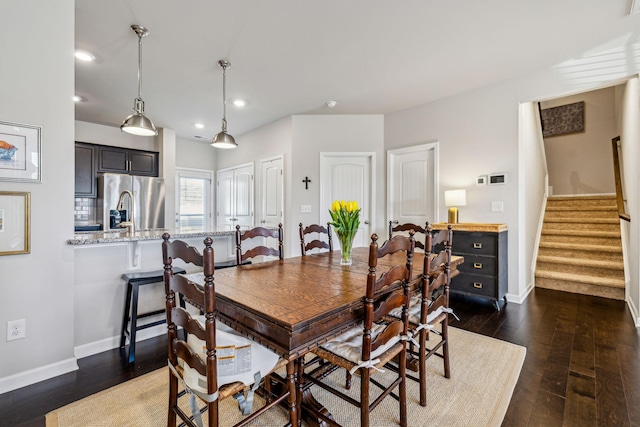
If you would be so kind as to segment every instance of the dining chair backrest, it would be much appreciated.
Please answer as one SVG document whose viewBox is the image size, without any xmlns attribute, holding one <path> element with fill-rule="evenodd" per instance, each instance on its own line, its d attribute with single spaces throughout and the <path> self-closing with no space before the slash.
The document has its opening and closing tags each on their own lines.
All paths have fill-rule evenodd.
<svg viewBox="0 0 640 427">
<path fill-rule="evenodd" d="M 300 222 L 299 227 L 299 231 L 301 247 L 301 253 L 304 257 L 308 251 L 315 249 L 320 249 L 318 250 L 326 249 L 331 253 L 333 250 L 333 246 L 331 232 L 331 226 L 328 222 L 326 227 L 316 224 L 312 224 L 305 227 Z M 315 232 L 317 238 L 306 242 L 305 237 L 309 235 L 313 235 Z M 319 239 L 324 236 L 324 240 Z"/>
<path fill-rule="evenodd" d="M 183 377 L 186 364 L 206 380 L 206 394 L 212 396 L 218 391 L 216 352 L 215 288 L 214 283 L 214 251 L 212 247 L 213 240 L 208 236 L 204 241 L 204 249 L 202 254 L 194 247 L 181 240 L 170 241 L 170 234 L 164 233 L 162 247 L 164 267 L 164 277 L 165 283 L 168 348 L 170 369 Z M 186 275 L 172 273 L 172 264 L 177 259 L 203 267 L 204 284 L 201 288 Z M 178 385 L 176 376 L 170 375 L 170 392 L 169 425 L 175 425 L 177 411 Z M 187 335 L 192 335 L 205 343 L 206 356 L 204 360 L 193 351 L 185 339 L 178 336 L 178 328 L 183 329 Z M 189 304 L 204 313 L 205 323 L 204 328 L 187 310 L 175 302 L 178 294 Z M 218 398 L 208 403 L 209 426 L 218 426 Z"/>
<path fill-rule="evenodd" d="M 428 223 L 423 226 L 411 223 L 397 224 L 397 222 L 395 226 L 393 221 L 389 221 L 388 230 L 389 230 L 388 235 L 390 240 L 395 233 L 405 232 L 405 236 L 409 230 L 412 230 L 416 233 L 420 233 L 424 236 L 415 236 L 414 234 L 415 243 L 415 247 L 425 251 L 426 230 Z M 419 237 L 423 237 L 423 240 L 419 239 Z"/>
<path fill-rule="evenodd" d="M 371 238 L 371 243 L 369 247 L 369 272 L 367 276 L 367 284 L 364 302 L 364 328 L 362 354 L 362 361 L 371 360 L 371 356 L 377 349 L 386 344 L 392 338 L 408 334 L 408 318 L 407 313 L 410 297 L 410 283 L 412 274 L 415 243 L 412 230 L 407 237 L 398 235 L 393 237 L 385 242 L 379 247 L 377 243 L 378 237 L 375 233 Z M 379 259 L 398 252 L 406 252 L 405 264 L 395 264 L 381 274 L 378 274 L 377 267 Z M 399 307 L 403 310 L 402 318 L 386 322 L 389 312 Z M 372 340 L 371 331 L 375 324 L 385 320 L 384 329 Z"/>
<path fill-rule="evenodd" d="M 451 262 L 453 233 L 451 223 L 447 228 L 434 232 L 428 224 L 427 227 L 427 232 L 425 256 L 424 258 L 422 291 L 423 301 L 422 320 L 426 322 L 426 317 L 431 312 L 437 311 L 439 307 L 449 307 L 449 290 L 451 279 Z M 434 255 L 436 247 L 443 248 Z M 424 307 L 426 303 L 429 307 Z"/>
<path fill-rule="evenodd" d="M 271 383 L 276 380 L 272 372 L 287 365 L 287 361 L 268 349 L 240 335 L 225 325 L 216 325 L 216 298 L 214 278 L 214 252 L 211 237 L 205 237 L 203 253 L 181 240 L 170 241 L 169 233 L 164 233 L 162 246 L 167 312 L 169 366 L 170 370 L 168 426 L 176 426 L 176 416 L 182 419 L 181 425 L 195 426 L 201 424 L 199 418 L 203 412 L 195 401 L 195 394 L 204 402 L 210 427 L 218 427 L 218 401 L 233 396 L 238 402 L 237 407 L 244 416 L 234 427 L 247 425 L 271 408 L 280 405 L 289 395 L 289 388 L 280 387 L 277 394 L 271 391 Z M 251 370 L 226 372 L 217 370 L 216 344 L 228 352 L 241 347 L 244 355 L 242 365 L 249 363 Z M 173 274 L 172 263 L 177 259 L 203 267 L 202 274 Z M 178 377 L 194 400 L 190 404 L 191 416 L 184 411 L 178 400 L 183 393 L 178 393 Z M 265 397 L 263 406 L 253 411 L 253 393 L 260 387 L 260 394 Z M 195 311 L 176 304 L 177 296 L 187 304 L 193 307 Z M 199 312 L 201 316 L 191 317 L 194 312 Z M 295 414 L 290 407 L 290 419 Z M 180 327 L 185 334 L 177 334 Z M 225 368 L 229 370 L 228 363 Z"/>
<path fill-rule="evenodd" d="M 238 266 L 248 260 L 258 256 L 274 256 L 280 259 L 284 259 L 283 240 L 283 233 L 282 224 L 279 224 L 277 228 L 273 229 L 262 227 L 257 227 L 243 231 L 239 225 L 236 226 L 235 240 L 236 246 L 236 261 Z M 243 252 L 242 244 L 250 239 L 257 239 L 262 238 L 266 239 L 271 238 L 276 239 L 277 243 L 277 248 L 271 246 L 261 245 L 256 245 Z"/>
</svg>

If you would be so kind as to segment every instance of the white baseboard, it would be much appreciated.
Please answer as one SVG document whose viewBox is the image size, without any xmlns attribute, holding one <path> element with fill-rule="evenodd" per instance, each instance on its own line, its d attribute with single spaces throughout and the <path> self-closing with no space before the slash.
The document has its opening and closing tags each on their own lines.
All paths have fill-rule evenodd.
<svg viewBox="0 0 640 427">
<path fill-rule="evenodd" d="M 116 336 L 75 347 L 74 349 L 74 353 L 77 359 L 79 359 L 113 349 L 118 348 L 120 344 L 120 336 Z M 138 342 L 161 335 L 166 334 L 167 330 L 166 324 L 162 324 L 141 330 L 136 333 L 136 342 Z"/>
<path fill-rule="evenodd" d="M 74 371 L 78 369 L 77 360 L 76 358 L 71 358 L 51 364 L 43 366 L 6 377 L 0 379 L 0 394 L 14 390 L 48 379 L 70 372 Z"/>
<path fill-rule="evenodd" d="M 61 375 L 78 369 L 77 359 L 114 349 L 119 347 L 120 337 L 117 336 L 75 347 L 74 352 L 75 357 L 37 368 L 19 373 L 6 377 L 0 379 L 0 394 L 4 393 Z M 139 331 L 136 335 L 136 342 L 138 342 L 161 335 L 165 335 L 167 329 L 165 324 L 161 324 Z"/>
<path fill-rule="evenodd" d="M 509 292 L 506 296 L 508 302 L 512 302 L 517 304 L 521 304 L 523 303 L 534 288 L 534 287 L 533 283 L 529 283 L 529 284 L 522 294 L 509 294 Z"/>
<path fill-rule="evenodd" d="M 627 307 L 628 307 L 633 319 L 635 320 L 635 324 L 636 328 L 640 328 L 640 316 L 638 310 L 638 309 L 635 305 L 632 299 L 627 295 L 626 299 Z"/>
</svg>

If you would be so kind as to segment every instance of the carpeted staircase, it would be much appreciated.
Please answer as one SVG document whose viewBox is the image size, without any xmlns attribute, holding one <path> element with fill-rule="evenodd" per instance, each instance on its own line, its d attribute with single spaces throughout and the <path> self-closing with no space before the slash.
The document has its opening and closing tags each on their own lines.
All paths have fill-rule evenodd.
<svg viewBox="0 0 640 427">
<path fill-rule="evenodd" d="M 548 197 L 539 248 L 535 277 L 535 286 L 545 288 L 621 300 L 625 300 L 625 281 L 619 220 L 615 196 L 564 197 Z"/>
</svg>

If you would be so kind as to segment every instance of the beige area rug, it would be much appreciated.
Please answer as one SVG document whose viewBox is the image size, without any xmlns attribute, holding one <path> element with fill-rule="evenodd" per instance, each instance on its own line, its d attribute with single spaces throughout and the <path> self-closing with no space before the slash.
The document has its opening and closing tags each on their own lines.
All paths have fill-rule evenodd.
<svg viewBox="0 0 640 427">
<path fill-rule="evenodd" d="M 500 426 L 505 414 L 525 357 L 526 349 L 520 346 L 450 327 L 450 341 L 452 374 L 450 379 L 444 378 L 441 358 L 431 358 L 428 362 L 430 372 L 428 380 L 428 406 L 423 408 L 419 404 L 419 389 L 416 381 L 407 380 L 409 426 Z M 168 378 L 168 369 L 164 368 L 113 387 L 53 411 L 46 416 L 46 427 L 82 427 L 113 426 L 152 427 L 166 425 Z M 359 425 L 359 409 L 344 402 L 319 388 L 313 387 L 313 395 L 332 412 L 336 421 L 346 426 Z M 392 426 L 398 423 L 398 402 L 388 396 L 371 414 L 371 426 Z M 286 422 L 288 414 L 285 409 L 275 408 L 256 420 L 253 425 L 267 427 L 283 426 Z M 229 426 L 240 419 L 235 400 L 229 397 L 220 403 L 221 426 Z M 339 370 L 328 377 L 341 385 L 344 381 L 344 370 Z M 354 376 L 352 390 L 353 395 L 359 394 L 359 377 Z M 374 377 L 384 381 L 385 373 L 377 373 Z M 256 397 L 256 405 L 262 402 Z"/>
</svg>

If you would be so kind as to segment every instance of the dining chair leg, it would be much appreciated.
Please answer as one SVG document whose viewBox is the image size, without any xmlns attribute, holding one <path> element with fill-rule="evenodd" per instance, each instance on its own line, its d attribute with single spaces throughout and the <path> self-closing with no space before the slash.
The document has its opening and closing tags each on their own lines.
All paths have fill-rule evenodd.
<svg viewBox="0 0 640 427">
<path fill-rule="evenodd" d="M 361 427 L 369 427 L 369 414 L 370 412 L 369 407 L 370 391 L 369 387 L 370 383 L 370 375 L 369 368 L 360 368 L 361 392 Z"/>
<path fill-rule="evenodd" d="M 346 371 L 345 380 L 345 387 L 348 391 L 349 390 L 351 389 L 352 381 L 352 374 L 351 376 L 350 372 Z"/>
<path fill-rule="evenodd" d="M 176 414 L 173 408 L 177 405 L 178 385 L 178 381 L 174 374 L 170 371 L 168 372 L 169 378 L 169 390 L 168 409 L 167 426 L 176 426 Z"/>
<path fill-rule="evenodd" d="M 420 347 L 418 352 L 419 356 L 419 375 L 420 397 L 420 406 L 426 407 L 427 403 L 426 386 L 426 349 L 427 331 L 423 329 L 420 332 L 420 336 L 419 340 Z"/>
<path fill-rule="evenodd" d="M 400 354 L 399 375 L 400 373 L 401 381 L 399 387 L 400 423 L 401 427 L 407 427 L 407 406 L 406 377 L 406 366 L 407 358 L 406 347 Z"/>
<path fill-rule="evenodd" d="M 444 364 L 445 378 L 450 378 L 450 367 L 449 350 L 448 327 L 448 319 L 444 319 L 441 324 L 442 328 L 442 338 L 444 342 L 443 347 L 443 354 Z"/>
<path fill-rule="evenodd" d="M 289 408 L 290 422 L 292 426 L 299 426 L 299 421 L 297 403 L 297 396 L 296 373 L 296 366 L 297 364 L 293 361 L 291 359 L 287 365 L 287 380 L 289 393 L 288 400 Z"/>
</svg>

